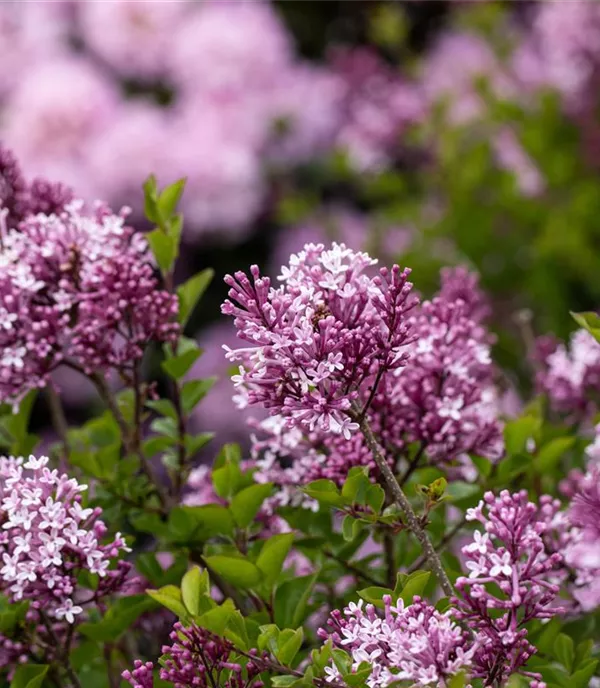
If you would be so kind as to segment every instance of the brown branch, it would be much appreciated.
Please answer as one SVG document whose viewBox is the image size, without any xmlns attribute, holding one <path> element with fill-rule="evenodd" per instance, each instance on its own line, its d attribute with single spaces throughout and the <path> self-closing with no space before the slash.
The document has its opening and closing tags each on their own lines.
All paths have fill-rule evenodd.
<svg viewBox="0 0 600 688">
<path fill-rule="evenodd" d="M 422 526 L 413 509 L 396 478 L 382 454 L 376 439 L 366 418 L 362 417 L 361 410 L 354 405 L 352 410 L 354 418 L 359 424 L 367 445 L 390 492 L 392 497 L 404 514 L 408 528 L 420 543 L 423 553 L 430 568 L 436 576 L 441 587 L 446 596 L 450 597 L 454 595 L 454 589 L 431 542 L 427 533 Z"/>
</svg>

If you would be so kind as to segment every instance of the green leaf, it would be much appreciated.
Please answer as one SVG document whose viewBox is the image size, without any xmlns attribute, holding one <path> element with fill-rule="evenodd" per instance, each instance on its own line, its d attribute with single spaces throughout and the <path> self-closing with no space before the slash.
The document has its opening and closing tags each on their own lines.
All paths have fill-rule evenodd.
<svg viewBox="0 0 600 688">
<path fill-rule="evenodd" d="M 541 422 L 540 419 L 532 416 L 524 416 L 515 420 L 506 423 L 504 431 L 504 436 L 506 451 L 508 455 L 514 455 L 526 451 L 526 446 L 529 439 L 535 439 L 539 431 Z"/>
<path fill-rule="evenodd" d="M 217 378 L 215 377 L 199 380 L 193 380 L 185 382 L 181 390 L 181 399 L 183 411 L 187 416 L 206 395 L 216 382 Z"/>
<path fill-rule="evenodd" d="M 177 292 L 179 300 L 179 321 L 184 328 L 197 304 L 205 292 L 213 278 L 215 272 L 211 269 L 207 268 L 192 277 L 178 287 Z"/>
<path fill-rule="evenodd" d="M 598 662 L 597 660 L 590 660 L 588 664 L 571 675 L 568 684 L 570 688 L 588 688 L 592 677 L 595 673 Z"/>
<path fill-rule="evenodd" d="M 376 586 L 372 586 L 358 591 L 358 595 L 366 601 L 381 609 L 385 606 L 382 600 L 385 595 L 393 596 L 393 591 L 387 588 Z"/>
<path fill-rule="evenodd" d="M 348 502 L 362 505 L 366 503 L 366 495 L 368 490 L 372 485 L 368 477 L 368 473 L 366 467 L 355 467 L 350 470 L 348 477 L 342 487 L 341 494 Z"/>
<path fill-rule="evenodd" d="M 345 506 L 348 502 L 342 495 L 333 481 L 324 479 L 311 482 L 302 489 L 306 494 L 314 499 L 321 504 L 327 506 Z"/>
<path fill-rule="evenodd" d="M 229 619 L 227 627 L 224 633 L 225 637 L 234 643 L 235 646 L 243 651 L 246 651 L 250 649 L 250 642 L 246 627 L 245 619 L 238 610 L 235 610 Z"/>
<path fill-rule="evenodd" d="M 143 443 L 142 448 L 144 455 L 149 458 L 163 452 L 175 444 L 175 439 L 172 437 L 161 435 L 162 436 L 151 437 Z"/>
<path fill-rule="evenodd" d="M 189 506 L 176 507 L 170 512 L 168 523 L 169 534 L 173 541 L 184 544 L 202 542 L 219 535 L 228 536 L 233 534 L 234 524 L 231 514 L 227 508 L 219 505 L 211 504 L 197 507 Z"/>
<path fill-rule="evenodd" d="M 177 420 L 177 412 L 173 404 L 170 400 L 164 399 L 159 399 L 157 400 L 148 400 L 145 405 L 161 415 Z"/>
<path fill-rule="evenodd" d="M 338 670 L 344 677 L 351 672 L 352 664 L 352 660 L 348 654 L 341 649 L 335 648 L 332 652 L 334 664 Z"/>
<path fill-rule="evenodd" d="M 272 536 L 264 544 L 256 561 L 256 564 L 264 576 L 263 582 L 266 588 L 270 589 L 275 583 L 281 571 L 286 558 L 289 552 L 295 537 L 293 533 L 285 533 Z"/>
<path fill-rule="evenodd" d="M 228 463 L 240 464 L 242 457 L 241 447 L 238 444 L 230 443 L 223 446 L 216 457 L 213 466 L 213 470 L 220 468 Z"/>
<path fill-rule="evenodd" d="M 482 476 L 487 478 L 490 474 L 493 466 L 491 461 L 483 457 L 477 456 L 470 456 L 471 460 L 477 469 L 480 476 Z"/>
<path fill-rule="evenodd" d="M 545 444 L 538 452 L 535 461 L 535 465 L 539 473 L 544 473 L 553 470 L 555 466 L 563 455 L 576 443 L 576 437 L 558 437 Z"/>
<path fill-rule="evenodd" d="M 161 366 L 166 373 L 173 379 L 178 380 L 182 378 L 189 370 L 202 353 L 201 349 L 197 347 L 191 348 L 180 354 L 163 361 Z"/>
<path fill-rule="evenodd" d="M 366 502 L 371 508 L 375 514 L 379 514 L 385 500 L 385 493 L 381 486 L 376 484 L 371 484 L 367 490 L 366 497 Z"/>
<path fill-rule="evenodd" d="M 157 228 L 146 234 L 146 238 L 158 265 L 159 268 L 163 274 L 168 274 L 172 270 L 177 254 L 177 243 L 174 238 L 166 234 L 162 229 Z"/>
<path fill-rule="evenodd" d="M 237 587 L 244 589 L 255 587 L 261 582 L 263 575 L 258 567 L 247 559 L 242 557 L 234 557 L 223 555 L 213 555 L 205 558 L 207 566 L 226 581 Z"/>
<path fill-rule="evenodd" d="M 217 495 L 223 499 L 230 499 L 238 490 L 242 479 L 242 475 L 239 464 L 235 463 L 227 463 L 221 467 L 212 471 L 211 477 L 214 490 Z"/>
<path fill-rule="evenodd" d="M 295 628 L 301 625 L 305 619 L 306 608 L 314 586 L 318 577 L 318 573 L 307 576 L 300 577 L 289 580 L 278 586 L 275 597 L 275 621 L 278 626 L 282 628 Z"/>
<path fill-rule="evenodd" d="M 214 438 L 214 433 L 205 432 L 192 435 L 186 434 L 184 438 L 184 443 L 187 457 L 193 456 L 196 454 Z"/>
<path fill-rule="evenodd" d="M 266 498 L 271 495 L 273 488 L 273 483 L 265 483 L 263 484 L 254 484 L 238 492 L 232 499 L 230 505 L 231 512 L 236 523 L 240 528 L 244 528 L 250 525 L 256 516 Z"/>
<path fill-rule="evenodd" d="M 560 633 L 554 643 L 554 652 L 559 662 L 570 672 L 572 671 L 575 654 L 574 644 L 572 639 L 564 633 Z"/>
<path fill-rule="evenodd" d="M 414 596 L 418 595 L 421 596 L 430 578 L 431 572 L 419 570 L 412 573 L 405 579 L 399 577 L 394 592 L 394 599 L 401 598 L 407 606 L 412 604 Z"/>
<path fill-rule="evenodd" d="M 108 642 L 117 641 L 141 615 L 155 607 L 154 601 L 148 599 L 146 595 L 135 595 L 116 600 L 99 622 L 84 622 L 78 626 L 78 631 L 87 637 L 97 642 Z"/>
<path fill-rule="evenodd" d="M 295 631 L 287 629 L 281 633 L 279 640 L 279 649 L 276 656 L 279 661 L 285 666 L 290 666 L 301 647 L 304 639 L 303 628 L 299 628 Z"/>
<path fill-rule="evenodd" d="M 180 199 L 184 191 L 186 182 L 186 178 L 182 178 L 171 184 L 165 187 L 158 197 L 158 200 L 157 204 L 161 220 L 165 221 L 171 217 L 175 212 Z"/>
<path fill-rule="evenodd" d="M 194 621 L 200 627 L 210 631 L 215 634 L 222 636 L 235 610 L 234 606 L 226 602 L 222 605 L 214 608 L 203 614 Z"/>
<path fill-rule="evenodd" d="M 368 663 L 362 662 L 356 670 L 343 675 L 343 682 L 352 688 L 364 688 L 367 680 L 371 674 L 372 668 Z"/>
<path fill-rule="evenodd" d="M 201 598 L 210 593 L 210 584 L 207 570 L 202 571 L 196 566 L 189 570 L 184 576 L 181 583 L 181 590 L 182 600 L 187 610 L 193 615 L 199 615 L 204 611 L 201 607 Z"/>
<path fill-rule="evenodd" d="M 183 620 L 188 620 L 190 616 L 183 602 L 180 589 L 173 585 L 167 585 L 157 590 L 147 590 L 146 593 L 157 602 L 171 611 Z"/>
<path fill-rule="evenodd" d="M 451 498 L 454 503 L 466 500 L 471 500 L 480 495 L 481 489 L 479 485 L 462 481 L 453 481 L 447 485 L 446 494 Z"/>
<path fill-rule="evenodd" d="M 582 642 L 577 645 L 573 665 L 575 669 L 579 668 L 581 664 L 590 658 L 594 647 L 594 642 L 591 638 L 587 640 Z"/>
<path fill-rule="evenodd" d="M 466 676 L 464 672 L 460 672 L 451 678 L 447 683 L 448 688 L 463 688 L 466 684 Z"/>
<path fill-rule="evenodd" d="M 143 184 L 144 196 L 144 209 L 146 217 L 152 222 L 156 224 L 159 224 L 161 220 L 157 205 L 158 197 L 158 190 L 156 177 L 154 175 L 150 175 Z"/>
<path fill-rule="evenodd" d="M 9 688 L 40 688 L 49 669 L 49 665 L 28 663 L 20 666 L 16 669 Z"/>
<path fill-rule="evenodd" d="M 358 535 L 362 527 L 361 522 L 350 515 L 346 515 L 342 523 L 342 534 L 345 541 L 352 542 Z"/>
<path fill-rule="evenodd" d="M 580 313 L 570 312 L 571 315 L 577 323 L 581 327 L 588 331 L 596 340 L 600 342 L 600 318 L 596 312 L 584 312 Z"/>
</svg>

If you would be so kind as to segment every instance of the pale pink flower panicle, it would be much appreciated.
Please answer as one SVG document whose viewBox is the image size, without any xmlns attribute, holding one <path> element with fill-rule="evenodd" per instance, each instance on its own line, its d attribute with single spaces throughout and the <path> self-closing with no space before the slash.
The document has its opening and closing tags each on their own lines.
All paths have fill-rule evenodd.
<svg viewBox="0 0 600 688">
<path fill-rule="evenodd" d="M 235 385 L 246 388 L 248 404 L 260 404 L 287 419 L 290 424 L 312 430 L 317 429 L 349 438 L 358 426 L 349 416 L 352 403 L 375 376 L 399 369 L 406 364 L 405 346 L 411 340 L 406 314 L 415 302 L 409 297 L 412 286 L 408 280 L 409 271 L 395 266 L 390 270 L 381 269 L 379 275 L 371 277 L 367 271 L 376 263 L 367 254 L 354 252 L 343 244 L 334 243 L 329 250 L 322 244 L 308 244 L 303 251 L 291 257 L 289 265 L 282 268 L 280 288 L 273 288 L 269 278 L 261 276 L 257 265 L 251 268 L 252 281 L 242 271 L 224 278 L 230 287 L 229 298 L 222 307 L 222 312 L 234 317 L 238 335 L 248 346 L 227 351 L 228 360 L 240 362 L 240 374 L 233 378 Z"/>
<path fill-rule="evenodd" d="M 506 678 L 516 672 L 529 676 L 540 687 L 540 676 L 525 670 L 525 664 L 537 650 L 527 639 L 526 623 L 534 619 L 547 619 L 564 610 L 552 605 L 559 591 L 559 586 L 555 581 L 559 575 L 563 560 L 561 553 L 548 551 L 545 540 L 548 534 L 548 516 L 534 504 L 529 502 L 525 491 L 512 494 L 505 490 L 497 496 L 488 491 L 478 506 L 467 511 L 467 520 L 481 522 L 485 532 L 475 532 L 473 542 L 461 548 L 470 575 L 457 578 L 456 617 L 474 630 L 480 642 L 474 657 L 473 676 L 486 680 Z M 494 592 L 498 587 L 501 593 Z"/>
<path fill-rule="evenodd" d="M 119 559 L 128 549 L 120 533 L 103 545 L 107 529 L 99 517 L 102 509 L 82 507 L 82 494 L 88 487 L 49 467 L 49 458 L 31 456 L 27 459 L 0 457 L 0 591 L 8 596 L 11 601 L 30 600 L 32 610 L 42 611 L 51 619 L 73 624 L 83 612 L 86 604 L 116 592 L 123 586 L 131 567 L 128 563 Z M 77 577 L 84 570 L 99 577 L 99 585 L 94 592 L 80 588 Z"/>
<path fill-rule="evenodd" d="M 371 604 L 364 605 L 362 600 L 357 603 L 351 602 L 343 612 L 333 610 L 325 629 L 319 629 L 319 635 L 323 640 L 331 639 L 335 645 L 349 653 L 352 659 L 352 669 L 357 670 L 360 664 L 365 662 L 371 665 L 372 671 L 366 683 L 369 688 L 384 688 L 398 681 L 408 681 L 414 686 L 447 686 L 449 678 L 464 670 L 469 671 L 477 644 L 469 640 L 469 634 L 454 622 L 449 611 L 441 613 L 423 599 L 415 597 L 412 604 L 406 607 L 400 598 L 394 606 L 389 595 L 383 598 L 385 607 L 382 614 Z M 339 680 L 341 675 L 333 665 L 328 672 L 328 681 Z"/>
</svg>

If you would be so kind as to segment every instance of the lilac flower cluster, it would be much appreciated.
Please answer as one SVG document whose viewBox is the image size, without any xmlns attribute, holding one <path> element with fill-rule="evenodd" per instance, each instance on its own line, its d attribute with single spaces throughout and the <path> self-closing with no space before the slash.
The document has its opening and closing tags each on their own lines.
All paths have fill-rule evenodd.
<svg viewBox="0 0 600 688">
<path fill-rule="evenodd" d="M 440 295 L 419 307 L 409 296 L 409 283 L 397 267 L 372 279 L 362 270 L 374 263 L 366 254 L 357 254 L 336 243 L 329 252 L 321 245 L 309 244 L 283 268 L 283 286 L 276 290 L 253 268 L 254 284 L 242 272 L 227 278 L 232 300 L 225 303 L 222 311 L 234 316 L 239 336 L 254 346 L 228 351 L 228 359 L 242 362 L 239 375 L 234 378 L 240 394 L 236 396 L 240 408 L 259 404 L 272 412 L 268 419 L 250 421 L 257 433 L 252 437 L 252 455 L 257 467 L 256 479 L 277 483 L 280 503 L 311 503 L 295 488 L 322 477 L 342 484 L 352 466 L 367 466 L 375 479 L 378 473 L 371 454 L 350 413 L 353 402 L 362 407 L 392 466 L 410 442 L 419 442 L 431 461 L 444 466 L 463 465 L 469 451 L 497 460 L 503 449 L 490 353 L 491 338 L 483 323 L 489 307 L 477 284 L 477 278 L 461 268 L 443 271 Z"/>
<path fill-rule="evenodd" d="M 369 48 L 335 51 L 332 58 L 332 67 L 345 85 L 344 93 L 341 105 L 343 116 L 336 138 L 336 145 L 347 153 L 354 168 L 363 171 L 373 171 L 389 164 L 391 158 L 398 152 L 402 137 L 410 125 L 422 119 L 424 112 L 424 102 L 415 85 L 402 79 L 396 71 L 388 66 Z"/>
<path fill-rule="evenodd" d="M 46 385 L 49 374 L 63 361 L 89 374 L 116 368 L 125 376 L 142 355 L 149 341 L 174 341 L 179 331 L 177 320 L 178 303 L 176 297 L 159 288 L 147 243 L 143 237 L 125 224 L 126 210 L 115 216 L 105 205 L 97 204 L 93 212 L 86 212 L 82 201 L 68 201 L 59 212 L 26 214 L 16 226 L 6 226 L 8 208 L 1 211 L 2 237 L 0 292 L 0 312 L 3 321 L 0 333 L 0 399 L 18 401 L 28 390 Z M 39 182 L 31 188 L 36 190 L 35 205 L 55 210 L 69 195 L 60 185 L 52 186 Z"/>
<path fill-rule="evenodd" d="M 81 493 L 88 488 L 48 467 L 48 458 L 30 456 L 28 460 L 20 458 L 0 458 L 0 558 L 0 590 L 13 601 L 30 600 L 32 609 L 43 612 L 53 619 L 74 623 L 86 604 L 118 591 L 123 585 L 131 567 L 125 561 L 118 561 L 116 568 L 110 569 L 113 560 L 129 550 L 119 533 L 107 544 L 100 544 L 108 529 L 98 518 L 102 510 L 82 507 Z M 99 585 L 94 592 L 82 590 L 76 579 L 83 570 L 99 576 Z"/>
<path fill-rule="evenodd" d="M 439 296 L 423 304 L 411 321 L 411 330 L 415 340 L 409 347 L 409 364 L 393 376 L 388 376 L 374 403 L 375 408 L 381 407 L 384 414 L 392 416 L 383 426 L 382 437 L 386 440 L 398 434 L 409 442 L 417 441 L 427 448 L 428 457 L 437 462 L 447 462 L 471 452 L 493 459 L 501 458 L 503 448 L 500 425 L 497 420 L 497 409 L 490 350 L 490 336 L 479 320 L 486 312 L 485 301 L 468 273 L 461 271 L 456 273 L 445 272 Z"/>
<path fill-rule="evenodd" d="M 179 622 L 174 625 L 170 638 L 174 644 L 164 646 L 162 664 L 159 674 L 161 680 L 170 682 L 179 688 L 207 688 L 217 685 L 227 688 L 262 688 L 264 684 L 258 675 L 265 670 L 260 656 L 247 660 L 243 666 L 237 662 L 229 661 L 234 649 L 231 642 L 194 625 L 186 628 Z M 137 660 L 133 671 L 125 671 L 121 676 L 135 688 L 151 688 L 154 684 L 152 662 L 143 663 Z"/>
<path fill-rule="evenodd" d="M 558 413 L 566 415 L 574 420 L 582 419 L 595 409 L 595 399 L 600 388 L 600 344 L 586 331 L 582 329 L 575 332 L 571 337 L 569 347 L 549 337 L 541 337 L 537 343 L 536 358 L 540 366 L 536 381 L 539 391 L 547 395 L 552 409 Z"/>
<path fill-rule="evenodd" d="M 570 591 L 584 611 L 589 611 L 600 606 L 600 466 L 596 463 L 590 466 L 588 472 L 579 480 L 578 490 L 573 499 L 567 517 L 572 527 L 568 532 L 570 541 L 567 545 L 565 553 L 566 564 L 573 569 L 576 578 Z"/>
<path fill-rule="evenodd" d="M 16 157 L 12 151 L 0 144 L 0 207 L 5 213 L 5 222 L 8 227 L 14 227 L 28 215 L 40 213 L 50 214 L 62 211 L 65 205 L 73 199 L 72 190 L 60 183 L 53 183 L 41 178 L 35 178 L 30 184 L 26 180 Z"/>
<path fill-rule="evenodd" d="M 547 526 L 536 505 L 528 501 L 526 492 L 511 494 L 505 490 L 498 497 L 489 491 L 476 508 L 467 510 L 467 520 L 482 522 L 485 532 L 476 531 L 472 542 L 461 548 L 470 576 L 457 578 L 456 617 L 475 631 L 479 643 L 473 658 L 473 676 L 483 678 L 489 685 L 494 681 L 500 683 L 516 671 L 534 679 L 533 685 L 541 686 L 538 675 L 524 670 L 525 665 L 536 649 L 527 639 L 525 624 L 533 619 L 547 619 L 560 612 L 560 608 L 551 606 L 560 587 L 552 581 L 562 563 L 562 556 L 557 552 L 547 553 L 543 537 L 547 531 Z M 500 594 L 493 592 L 492 585 L 500 589 Z"/>
<path fill-rule="evenodd" d="M 248 343 L 247 347 L 228 351 L 228 360 L 241 362 L 240 374 L 234 378 L 235 385 L 244 387 L 248 404 L 260 404 L 275 414 L 280 412 L 293 426 L 343 435 L 347 440 L 359 426 L 348 415 L 353 403 L 374 379 L 404 366 L 406 362 L 405 346 L 410 341 L 406 314 L 416 303 L 409 297 L 412 286 L 408 280 L 408 271 L 395 266 L 390 271 L 383 269 L 373 278 L 366 271 L 376 263 L 367 254 L 355 252 L 335 242 L 328 251 L 323 244 L 308 244 L 303 251 L 291 257 L 289 267 L 284 267 L 280 279 L 283 283 L 279 289 L 272 288 L 269 277 L 261 277 L 257 265 L 251 268 L 252 281 L 242 271 L 224 279 L 231 289 L 221 312 L 234 317 L 238 335 Z"/>
<path fill-rule="evenodd" d="M 447 686 L 450 678 L 463 670 L 470 670 L 476 647 L 470 640 L 469 634 L 453 621 L 449 612 L 441 613 L 425 601 L 415 596 L 412 605 L 405 607 L 401 598 L 394 606 L 389 595 L 383 598 L 384 606 L 383 619 L 371 603 L 364 607 L 362 599 L 358 604 L 351 602 L 343 613 L 338 610 L 333 611 L 324 629 L 319 629 L 319 636 L 324 640 L 331 638 L 336 646 L 348 652 L 352 659 L 352 669 L 356 670 L 363 661 L 371 665 L 372 671 L 365 684 L 372 688 L 382 688 L 400 681 L 409 681 L 412 686 Z M 336 667 L 332 666 L 326 669 L 329 680 L 337 680 L 340 675 Z"/>
</svg>

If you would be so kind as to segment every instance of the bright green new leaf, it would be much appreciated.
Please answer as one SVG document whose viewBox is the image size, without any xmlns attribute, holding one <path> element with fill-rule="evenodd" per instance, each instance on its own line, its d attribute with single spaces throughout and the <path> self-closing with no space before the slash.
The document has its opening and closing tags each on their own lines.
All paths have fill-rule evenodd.
<svg viewBox="0 0 600 688">
<path fill-rule="evenodd" d="M 201 598 L 210 594 L 210 584 L 207 570 L 203 571 L 197 566 L 189 570 L 184 576 L 181 583 L 181 590 L 182 600 L 187 610 L 193 615 L 199 615 L 204 611 L 201 606 Z"/>
<path fill-rule="evenodd" d="M 146 590 L 147 594 L 154 600 L 174 613 L 182 620 L 189 620 L 190 616 L 183 602 L 180 589 L 173 585 L 168 585 L 156 590 Z"/>
<path fill-rule="evenodd" d="M 187 416 L 195 407 L 206 395 L 214 385 L 217 379 L 215 376 L 207 379 L 195 380 L 185 382 L 181 390 L 181 399 L 183 411 Z"/>
<path fill-rule="evenodd" d="M 146 238 L 158 265 L 163 275 L 170 273 L 176 260 L 178 247 L 174 238 L 166 234 L 162 229 L 157 228 L 146 234 Z"/>
<path fill-rule="evenodd" d="M 207 566 L 226 581 L 237 587 L 244 589 L 255 587 L 260 583 L 263 578 L 263 574 L 257 566 L 245 558 L 239 557 L 233 557 L 222 555 L 209 556 L 205 559 Z"/>
<path fill-rule="evenodd" d="M 409 575 L 408 577 L 402 581 L 399 577 L 394 593 L 394 599 L 401 598 L 407 606 L 413 603 L 413 597 L 417 595 L 421 596 L 427 584 L 431 574 L 431 572 L 418 570 Z"/>
<path fill-rule="evenodd" d="M 184 328 L 195 308 L 212 280 L 214 273 L 213 269 L 207 268 L 192 277 L 178 287 L 177 292 L 179 300 L 179 321 Z"/>
<path fill-rule="evenodd" d="M 256 561 L 257 566 L 263 574 L 263 584 L 268 590 L 275 584 L 294 540 L 294 533 L 284 533 L 275 535 L 267 540 L 263 546 Z"/>
<path fill-rule="evenodd" d="M 319 574 L 317 573 L 311 575 L 292 579 L 278 586 L 275 597 L 275 603 L 274 607 L 276 624 L 282 628 L 295 628 L 301 625 L 305 618 L 307 605 Z"/>
<path fill-rule="evenodd" d="M 185 376 L 195 362 L 200 356 L 202 352 L 200 348 L 196 347 L 187 350 L 183 353 L 165 360 L 163 361 L 161 365 L 164 371 L 173 379 L 178 380 Z"/>
<path fill-rule="evenodd" d="M 276 657 L 284 666 L 290 666 L 301 647 L 304 639 L 303 628 L 298 628 L 295 632 L 290 629 L 283 630 L 279 638 L 279 648 Z"/>
<path fill-rule="evenodd" d="M 254 484 L 238 492 L 232 499 L 230 503 L 230 510 L 237 525 L 241 528 L 246 528 L 251 524 L 261 507 L 266 498 L 271 495 L 273 488 L 273 483 L 265 483 L 263 484 Z"/>
<path fill-rule="evenodd" d="M 157 205 L 161 221 L 164 222 L 170 218 L 175 213 L 177 206 L 184 191 L 186 182 L 186 178 L 182 178 L 162 189 L 164 190 L 158 195 Z"/>
<path fill-rule="evenodd" d="M 358 595 L 366 601 L 382 609 L 384 608 L 384 604 L 382 600 L 386 594 L 393 598 L 394 593 L 391 589 L 376 586 L 372 586 L 358 591 Z"/>
<path fill-rule="evenodd" d="M 40 688 L 49 669 L 49 665 L 36 664 L 32 663 L 28 663 L 18 667 L 15 671 L 14 675 L 10 684 L 10 688 Z"/>
</svg>

